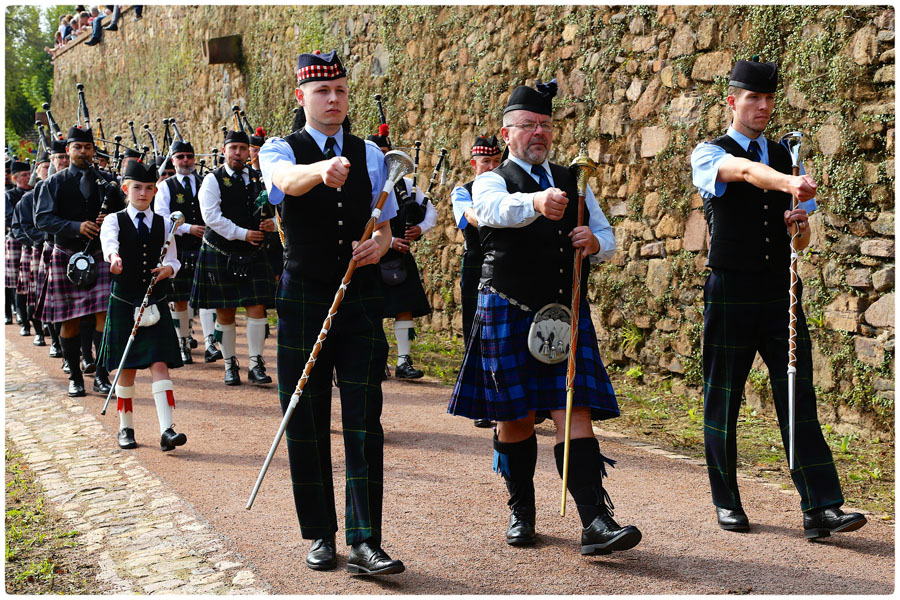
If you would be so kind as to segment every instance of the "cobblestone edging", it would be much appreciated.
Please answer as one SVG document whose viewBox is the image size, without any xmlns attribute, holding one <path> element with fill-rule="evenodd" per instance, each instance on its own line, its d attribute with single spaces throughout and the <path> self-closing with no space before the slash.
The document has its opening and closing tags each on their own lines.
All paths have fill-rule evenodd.
<svg viewBox="0 0 900 600">
<path fill-rule="evenodd" d="M 70 399 L 60 387 L 46 381 L 43 371 L 29 359 L 6 346 L 6 433 L 45 490 L 45 497 L 81 535 L 77 537 L 81 552 L 95 556 L 100 568 L 98 580 L 104 592 L 122 594 L 156 593 L 179 594 L 269 594 L 273 591 L 245 563 L 244 558 L 229 550 L 223 538 L 184 501 L 140 463 L 134 455 L 110 447 L 108 434 L 94 415 L 88 413 L 76 399 Z"/>
</svg>

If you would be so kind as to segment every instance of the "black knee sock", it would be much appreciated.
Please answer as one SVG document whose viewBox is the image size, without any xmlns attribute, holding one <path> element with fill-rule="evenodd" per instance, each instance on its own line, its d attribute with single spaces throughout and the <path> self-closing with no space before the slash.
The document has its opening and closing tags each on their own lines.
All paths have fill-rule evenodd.
<svg viewBox="0 0 900 600">
<path fill-rule="evenodd" d="M 602 485 L 602 477 L 606 474 L 604 462 L 612 466 L 615 462 L 601 455 L 598 442 L 594 437 L 571 439 L 567 487 L 575 501 L 583 526 L 587 528 L 600 513 L 609 511 L 613 508 L 611 502 L 606 503 L 609 499 Z M 564 443 L 557 443 L 554 448 L 557 467 L 561 478 L 563 473 Z"/>
<path fill-rule="evenodd" d="M 28 317 L 27 302 L 27 296 L 24 294 L 16 294 L 16 309 L 22 321 L 23 326 L 30 328 L 30 325 Z"/>
<path fill-rule="evenodd" d="M 33 314 L 31 317 L 31 321 L 35 329 L 35 334 L 42 336 L 44 335 L 44 330 L 42 322 L 37 318 Z"/>
<path fill-rule="evenodd" d="M 13 318 L 15 311 L 15 298 L 16 300 L 15 288 L 6 287 L 6 316 Z"/>
<path fill-rule="evenodd" d="M 537 443 L 535 433 L 524 441 L 509 443 L 500 442 L 495 433 L 494 440 L 494 470 L 504 477 L 510 496 L 508 504 L 513 509 L 519 508 L 529 510 L 533 517 L 535 506 L 535 494 L 533 481 L 537 457 Z"/>
<path fill-rule="evenodd" d="M 97 360 L 96 367 L 95 378 L 99 378 L 105 382 L 108 378 L 108 371 L 101 360 L 101 349 L 103 334 L 104 333 L 95 331 L 93 333 L 93 340 L 96 353 L 95 355 Z"/>
<path fill-rule="evenodd" d="M 83 383 L 83 375 L 80 366 L 80 342 L 78 337 L 68 338 L 61 337 L 60 342 L 64 357 L 68 363 L 70 371 L 69 378 L 71 380 Z"/>
<path fill-rule="evenodd" d="M 89 362 L 93 362 L 89 359 L 93 358 L 92 346 L 93 340 L 93 333 L 95 329 L 93 319 L 82 318 L 79 325 L 79 336 L 81 353 L 84 359 Z"/>
</svg>

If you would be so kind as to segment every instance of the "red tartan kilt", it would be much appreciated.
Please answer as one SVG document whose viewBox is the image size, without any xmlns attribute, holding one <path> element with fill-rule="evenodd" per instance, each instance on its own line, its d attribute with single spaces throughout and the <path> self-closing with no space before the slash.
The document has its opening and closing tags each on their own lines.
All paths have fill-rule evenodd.
<svg viewBox="0 0 900 600">
<path fill-rule="evenodd" d="M 32 250 L 30 246 L 22 244 L 20 254 L 19 268 L 16 283 L 16 293 L 19 294 L 27 295 L 29 283 L 30 283 L 31 270 Z"/>
<path fill-rule="evenodd" d="M 98 278 L 92 287 L 80 290 L 65 277 L 69 258 L 76 252 L 55 247 L 51 256 L 48 288 L 40 319 L 47 322 L 61 322 L 80 317 L 106 311 L 109 303 L 111 278 L 109 263 L 103 260 L 101 250 L 92 254 L 94 260 L 98 262 L 99 270 Z"/>
<path fill-rule="evenodd" d="M 6 258 L 5 259 L 5 287 L 10 288 L 15 288 L 18 276 L 21 248 L 21 243 L 11 237 L 7 237 L 5 243 Z"/>
</svg>

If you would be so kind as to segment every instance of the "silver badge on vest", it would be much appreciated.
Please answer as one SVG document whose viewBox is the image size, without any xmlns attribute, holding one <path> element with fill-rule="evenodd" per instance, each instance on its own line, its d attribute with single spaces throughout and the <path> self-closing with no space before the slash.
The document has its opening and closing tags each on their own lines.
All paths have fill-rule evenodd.
<svg viewBox="0 0 900 600">
<path fill-rule="evenodd" d="M 544 306 L 536 312 L 528 334 L 528 348 L 531 355 L 539 361 L 548 364 L 556 364 L 567 360 L 570 352 L 571 331 L 573 320 L 573 315 L 569 307 L 555 302 Z"/>
</svg>

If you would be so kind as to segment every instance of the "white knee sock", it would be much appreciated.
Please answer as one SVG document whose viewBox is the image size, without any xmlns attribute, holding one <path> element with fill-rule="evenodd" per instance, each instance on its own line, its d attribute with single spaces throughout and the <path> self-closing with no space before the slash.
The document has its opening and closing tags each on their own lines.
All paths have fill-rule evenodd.
<svg viewBox="0 0 900 600">
<path fill-rule="evenodd" d="M 248 316 L 246 330 L 250 360 L 249 367 L 253 368 L 257 362 L 256 357 L 262 355 L 265 341 L 265 331 L 267 322 L 267 318 L 249 318 Z"/>
<path fill-rule="evenodd" d="M 117 384 L 115 391 L 117 398 L 117 410 L 119 414 L 120 422 L 120 429 L 128 428 L 133 430 L 133 406 L 134 386 L 122 386 Z"/>
<path fill-rule="evenodd" d="M 157 411 L 160 430 L 161 434 L 173 426 L 172 413 L 174 406 L 174 387 L 171 380 L 161 380 L 152 383 L 152 390 Z"/>
<path fill-rule="evenodd" d="M 235 324 L 225 325 L 217 321 L 216 326 L 222 333 L 221 350 L 224 360 L 227 360 L 235 356 L 236 334 L 236 328 Z"/>
<path fill-rule="evenodd" d="M 214 335 L 215 329 L 215 309 L 204 309 L 199 310 L 199 316 L 204 337 L 207 343 L 207 349 L 209 346 L 209 336 Z"/>
<path fill-rule="evenodd" d="M 410 320 L 398 321 L 400 320 L 396 321 L 395 320 L 394 331 L 397 343 L 398 353 L 398 358 L 397 365 L 399 366 L 402 361 L 400 357 L 410 355 L 411 343 L 409 337 L 409 330 L 414 327 L 414 322 Z"/>
<path fill-rule="evenodd" d="M 175 318 L 175 327 L 177 335 L 179 339 L 189 336 L 189 321 L 188 310 L 182 311 L 172 311 Z"/>
</svg>

